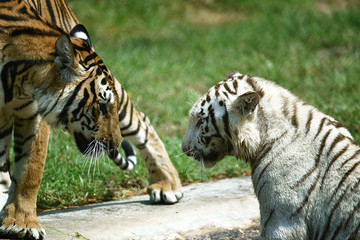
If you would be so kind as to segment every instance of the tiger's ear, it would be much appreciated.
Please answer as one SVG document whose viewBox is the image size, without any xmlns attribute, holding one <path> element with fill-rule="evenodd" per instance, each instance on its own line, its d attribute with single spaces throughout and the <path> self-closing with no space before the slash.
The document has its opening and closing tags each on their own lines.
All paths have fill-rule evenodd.
<svg viewBox="0 0 360 240">
<path fill-rule="evenodd" d="M 92 44 L 90 40 L 90 38 L 87 30 L 84 25 L 80 24 L 77 24 L 70 32 L 70 36 L 78 38 L 83 40 L 87 42 L 89 46 L 90 50 L 92 48 Z"/>
<path fill-rule="evenodd" d="M 235 70 L 230 72 L 226 75 L 225 80 L 226 78 L 226 80 L 231 78 L 235 75 L 240 75 L 242 74 L 238 71 Z"/>
<path fill-rule="evenodd" d="M 252 113 L 255 109 L 258 103 L 259 103 L 260 97 L 256 92 L 248 92 L 239 96 L 232 102 L 230 107 L 229 110 L 236 113 L 240 113 L 243 115 L 247 115 Z"/>
<path fill-rule="evenodd" d="M 61 80 L 65 81 L 66 82 L 71 82 L 77 74 L 76 71 L 76 67 L 74 53 L 72 44 L 68 35 L 64 34 L 60 36 L 56 42 L 55 46 L 57 55 L 55 59 L 55 63 L 60 73 Z"/>
</svg>

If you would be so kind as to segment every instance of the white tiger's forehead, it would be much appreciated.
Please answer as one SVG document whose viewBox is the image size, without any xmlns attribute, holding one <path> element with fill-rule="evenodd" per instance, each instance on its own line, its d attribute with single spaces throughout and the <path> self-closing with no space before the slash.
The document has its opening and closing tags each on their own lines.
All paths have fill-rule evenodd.
<svg viewBox="0 0 360 240">
<path fill-rule="evenodd" d="M 252 89 L 247 80 L 250 78 L 246 75 L 242 75 L 240 72 L 236 72 L 233 74 L 227 76 L 226 80 L 224 80 L 212 87 L 197 101 L 190 112 L 191 115 L 196 115 L 201 112 L 209 108 L 210 105 L 215 108 L 219 106 L 225 105 L 230 102 L 238 96 L 248 91 L 253 90 Z"/>
</svg>

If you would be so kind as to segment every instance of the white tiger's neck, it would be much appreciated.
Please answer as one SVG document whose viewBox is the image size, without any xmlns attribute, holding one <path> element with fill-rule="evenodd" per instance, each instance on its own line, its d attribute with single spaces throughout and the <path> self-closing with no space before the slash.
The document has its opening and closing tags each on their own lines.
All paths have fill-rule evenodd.
<svg viewBox="0 0 360 240">
<path fill-rule="evenodd" d="M 263 94 L 256 109 L 251 117 L 237 124 L 237 130 L 232 131 L 239 134 L 232 139 L 239 139 L 241 143 L 246 143 L 246 148 L 242 147 L 237 148 L 237 153 L 238 157 L 244 158 L 252 162 L 262 150 L 271 143 L 273 143 L 284 137 L 295 137 L 310 136 L 315 137 L 319 125 L 323 124 L 329 125 L 339 131 L 345 136 L 351 138 L 351 134 L 334 119 L 318 110 L 314 107 L 304 102 L 284 88 L 264 79 L 256 78 L 251 78 L 251 87 L 249 83 L 249 88 L 257 88 L 253 91 L 260 92 Z M 238 143 L 240 147 L 242 145 Z"/>
</svg>

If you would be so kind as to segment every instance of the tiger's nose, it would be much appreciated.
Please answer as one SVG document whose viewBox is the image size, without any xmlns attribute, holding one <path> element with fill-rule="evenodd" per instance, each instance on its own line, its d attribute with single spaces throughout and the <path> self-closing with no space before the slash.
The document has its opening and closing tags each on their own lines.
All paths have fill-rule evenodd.
<svg viewBox="0 0 360 240">
<path fill-rule="evenodd" d="M 186 143 L 183 141 L 182 144 L 182 150 L 185 155 L 190 156 L 191 156 L 190 150 Z"/>
<path fill-rule="evenodd" d="M 112 141 L 111 140 L 108 144 L 108 148 L 111 150 L 116 149 L 118 148 L 119 144 L 115 143 Z"/>
</svg>

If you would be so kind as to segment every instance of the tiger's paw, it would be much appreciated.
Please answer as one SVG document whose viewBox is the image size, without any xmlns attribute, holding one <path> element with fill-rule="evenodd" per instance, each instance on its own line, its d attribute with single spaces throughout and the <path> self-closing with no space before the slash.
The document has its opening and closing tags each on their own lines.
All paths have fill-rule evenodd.
<svg viewBox="0 0 360 240">
<path fill-rule="evenodd" d="M 22 219 L 20 218 L 16 219 L 11 217 L 7 217 L 2 221 L 2 225 L 0 228 L 0 238 L 19 239 L 23 239 L 21 238 L 28 239 L 41 240 L 45 238 L 46 234 L 46 232 L 45 231 L 37 220 L 33 218 L 31 219 Z"/>
<path fill-rule="evenodd" d="M 173 187 L 170 181 L 160 181 L 149 186 L 148 190 L 147 191 L 150 197 L 150 199 L 152 203 L 159 203 L 172 204 L 177 203 L 183 196 L 183 192 L 182 194 L 181 188 L 177 188 Z"/>
</svg>

